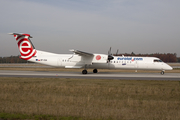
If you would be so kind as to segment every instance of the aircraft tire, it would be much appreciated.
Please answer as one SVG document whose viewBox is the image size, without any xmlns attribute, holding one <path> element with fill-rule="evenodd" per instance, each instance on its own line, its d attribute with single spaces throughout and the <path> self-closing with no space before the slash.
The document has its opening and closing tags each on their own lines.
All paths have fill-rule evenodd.
<svg viewBox="0 0 180 120">
<path fill-rule="evenodd" d="M 161 75 L 164 75 L 164 71 L 161 71 Z"/>
<path fill-rule="evenodd" d="M 95 69 L 94 68 L 93 73 L 97 73 L 98 71 L 99 70 Z"/>
<path fill-rule="evenodd" d="M 87 74 L 87 70 L 83 70 L 82 73 L 83 74 Z"/>
</svg>

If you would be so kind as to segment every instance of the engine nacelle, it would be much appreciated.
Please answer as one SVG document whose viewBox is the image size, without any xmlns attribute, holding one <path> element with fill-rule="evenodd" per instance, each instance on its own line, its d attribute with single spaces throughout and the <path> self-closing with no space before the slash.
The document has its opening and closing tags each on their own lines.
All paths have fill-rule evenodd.
<svg viewBox="0 0 180 120">
<path fill-rule="evenodd" d="M 94 54 L 94 56 L 92 62 L 93 63 L 107 63 L 108 57 L 107 55 L 103 54 Z"/>
</svg>

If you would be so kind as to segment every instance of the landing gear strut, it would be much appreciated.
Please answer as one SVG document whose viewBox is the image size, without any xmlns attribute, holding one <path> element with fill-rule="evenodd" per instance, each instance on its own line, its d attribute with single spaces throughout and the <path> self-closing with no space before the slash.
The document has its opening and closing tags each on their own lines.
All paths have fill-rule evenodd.
<svg viewBox="0 0 180 120">
<path fill-rule="evenodd" d="M 86 71 L 87 65 L 85 65 L 84 67 L 84 71 L 83 69 L 82 74 L 87 74 L 87 69 Z"/>
<path fill-rule="evenodd" d="M 95 69 L 94 68 L 93 73 L 97 73 L 98 71 L 99 70 Z"/>
<path fill-rule="evenodd" d="M 161 75 L 164 75 L 164 71 L 161 71 Z"/>
</svg>

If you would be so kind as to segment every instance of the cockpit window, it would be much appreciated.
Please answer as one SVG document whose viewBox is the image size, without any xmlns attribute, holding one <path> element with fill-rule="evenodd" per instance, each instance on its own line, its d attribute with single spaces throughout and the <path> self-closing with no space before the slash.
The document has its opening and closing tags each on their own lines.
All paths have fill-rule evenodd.
<svg viewBox="0 0 180 120">
<path fill-rule="evenodd" d="M 158 59 L 154 59 L 154 62 L 164 62 L 162 60 Z"/>
</svg>

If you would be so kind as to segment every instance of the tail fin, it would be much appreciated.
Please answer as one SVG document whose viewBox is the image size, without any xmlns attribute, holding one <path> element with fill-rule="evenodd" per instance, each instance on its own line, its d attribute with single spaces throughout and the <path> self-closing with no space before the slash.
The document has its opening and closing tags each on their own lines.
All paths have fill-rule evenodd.
<svg viewBox="0 0 180 120">
<path fill-rule="evenodd" d="M 16 39 L 20 53 L 21 53 L 21 57 L 20 58 L 27 60 L 28 60 L 34 56 L 35 56 L 35 55 L 37 51 L 36 52 L 35 48 L 29 38 L 33 38 L 28 34 L 24 34 L 14 33 L 9 33 L 10 35 L 14 35 L 14 36 Z"/>
</svg>

